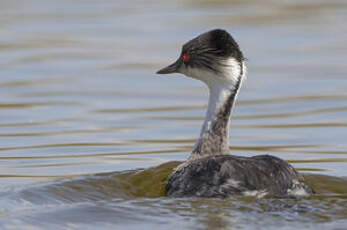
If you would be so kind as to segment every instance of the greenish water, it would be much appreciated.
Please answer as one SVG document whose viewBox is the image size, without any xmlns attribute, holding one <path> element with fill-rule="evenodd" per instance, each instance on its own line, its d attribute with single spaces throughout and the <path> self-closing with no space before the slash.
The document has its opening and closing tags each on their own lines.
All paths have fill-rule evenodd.
<svg viewBox="0 0 347 230">
<path fill-rule="evenodd" d="M 172 1 L 65 1 L 8 1 L 2 0 L 0 7 L 0 229 L 178 229 L 279 229 L 345 229 L 347 225 L 347 77 L 347 27 L 347 1 L 328 1 Z M 232 154 L 247 156 L 270 154 L 286 159 L 305 175 L 307 181 L 319 193 L 311 197 L 279 200 L 268 198 L 259 200 L 250 197 L 223 200 L 190 198 L 173 199 L 162 196 L 167 176 L 176 165 L 188 157 L 202 124 L 207 102 L 207 90 L 201 83 L 178 75 L 166 77 L 155 75 L 155 71 L 176 59 L 182 44 L 200 33 L 216 27 L 225 28 L 235 37 L 248 60 L 248 76 L 241 90 L 231 123 L 230 146 Z"/>
</svg>

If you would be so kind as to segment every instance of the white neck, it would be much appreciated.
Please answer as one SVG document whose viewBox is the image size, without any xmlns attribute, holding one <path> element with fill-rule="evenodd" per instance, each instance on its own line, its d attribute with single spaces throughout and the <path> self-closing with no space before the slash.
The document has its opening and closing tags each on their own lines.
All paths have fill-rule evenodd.
<svg viewBox="0 0 347 230">
<path fill-rule="evenodd" d="M 220 84 L 215 84 L 217 85 L 209 86 L 209 95 L 208 108 L 206 113 L 204 122 L 201 130 L 200 137 L 201 138 L 205 132 L 211 128 L 211 124 L 216 118 L 217 117 L 217 113 L 224 107 L 227 102 L 228 99 L 235 90 L 232 86 L 227 86 Z"/>
<path fill-rule="evenodd" d="M 246 70 L 243 63 L 241 67 L 238 63 L 237 67 L 234 62 L 229 72 L 225 71 L 230 76 L 223 76 L 223 78 L 219 76 L 209 76 L 203 78 L 209 89 L 209 101 L 205 119 L 201 131 L 200 136 L 196 143 L 190 159 L 193 159 L 197 157 L 212 155 L 220 155 L 228 153 L 229 145 L 229 122 L 232 108 L 236 100 L 236 97 Z"/>
</svg>

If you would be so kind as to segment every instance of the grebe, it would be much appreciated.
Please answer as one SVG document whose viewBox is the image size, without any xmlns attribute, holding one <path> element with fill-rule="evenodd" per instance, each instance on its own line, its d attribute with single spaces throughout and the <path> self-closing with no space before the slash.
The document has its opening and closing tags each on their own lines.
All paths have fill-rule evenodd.
<svg viewBox="0 0 347 230">
<path fill-rule="evenodd" d="M 166 189 L 166 195 L 176 197 L 190 196 L 207 197 L 226 197 L 236 195 L 249 195 L 262 196 L 267 194 L 276 196 L 305 195 L 314 193 L 313 189 L 303 183 L 303 179 L 291 165 L 275 156 L 263 155 L 251 157 L 245 157 L 229 155 L 229 134 L 228 129 L 232 108 L 235 102 L 239 88 L 246 73 L 245 59 L 237 43 L 227 31 L 216 29 L 202 34 L 183 45 L 180 56 L 176 62 L 158 71 L 157 74 L 164 74 L 179 73 L 203 81 L 209 87 L 209 99 L 207 112 L 200 135 L 188 160 L 177 167 L 169 177 Z"/>
</svg>

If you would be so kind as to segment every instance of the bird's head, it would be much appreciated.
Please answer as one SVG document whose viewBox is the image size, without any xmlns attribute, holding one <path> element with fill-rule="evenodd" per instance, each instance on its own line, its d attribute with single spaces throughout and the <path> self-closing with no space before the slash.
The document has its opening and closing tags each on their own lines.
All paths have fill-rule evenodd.
<svg viewBox="0 0 347 230">
<path fill-rule="evenodd" d="M 244 57 L 236 42 L 229 33 L 224 30 L 216 29 L 202 34 L 183 45 L 181 53 L 178 59 L 172 64 L 158 71 L 157 74 L 163 74 L 180 73 L 193 78 L 203 81 L 209 86 L 211 86 L 217 83 L 235 85 L 245 73 Z"/>
</svg>

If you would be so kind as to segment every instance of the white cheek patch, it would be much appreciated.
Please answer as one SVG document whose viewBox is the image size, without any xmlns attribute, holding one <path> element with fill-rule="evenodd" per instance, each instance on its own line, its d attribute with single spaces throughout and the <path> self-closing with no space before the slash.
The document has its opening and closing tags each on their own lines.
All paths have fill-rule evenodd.
<svg viewBox="0 0 347 230">
<path fill-rule="evenodd" d="M 246 74 L 247 69 L 243 61 L 241 66 L 240 64 L 241 63 L 234 58 L 229 58 L 223 62 L 220 68 L 220 73 L 216 73 L 205 69 L 196 68 L 192 68 L 188 67 L 181 70 L 181 73 L 186 75 L 186 76 L 194 78 L 202 81 L 206 83 L 209 87 L 218 84 L 229 85 L 232 89 L 234 85 L 235 87 L 241 76 L 242 79 Z"/>
<path fill-rule="evenodd" d="M 211 83 L 216 81 L 217 75 L 214 73 L 210 71 L 204 69 L 196 68 L 192 68 L 188 67 L 182 71 L 182 73 L 189 77 L 191 77 L 199 80 L 204 82 L 208 85 L 212 84 Z"/>
<path fill-rule="evenodd" d="M 243 69 L 241 70 L 240 62 L 239 62 L 234 58 L 228 58 L 224 63 L 223 69 L 222 71 L 225 78 L 230 81 L 235 85 L 238 82 L 242 71 L 242 75 L 244 75 L 244 63 L 242 63 L 242 67 Z"/>
</svg>

